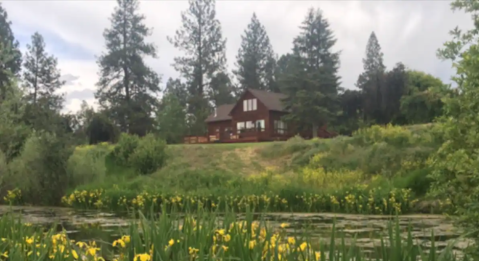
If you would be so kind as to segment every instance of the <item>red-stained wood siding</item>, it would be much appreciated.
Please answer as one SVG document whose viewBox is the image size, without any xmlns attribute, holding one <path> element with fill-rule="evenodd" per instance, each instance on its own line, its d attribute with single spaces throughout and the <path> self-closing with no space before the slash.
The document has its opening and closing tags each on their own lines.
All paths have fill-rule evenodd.
<svg viewBox="0 0 479 261">
<path fill-rule="evenodd" d="M 232 121 L 230 120 L 224 120 L 226 121 L 222 121 L 210 122 L 208 124 L 208 136 L 210 137 L 212 136 L 216 136 L 216 139 L 221 139 L 224 137 L 229 136 L 229 134 L 227 131 L 229 128 L 231 131 L 232 125 Z"/>
<path fill-rule="evenodd" d="M 232 118 L 231 125 L 235 134 L 237 133 L 237 122 L 244 122 L 251 121 L 255 122 L 259 120 L 265 120 L 265 130 L 262 136 L 266 138 L 270 137 L 270 128 L 269 109 L 258 99 L 250 92 L 246 92 L 238 101 L 236 105 L 232 110 L 230 114 Z M 243 101 L 249 99 L 257 99 L 257 106 L 256 110 L 252 111 L 244 111 L 243 105 Z"/>
</svg>

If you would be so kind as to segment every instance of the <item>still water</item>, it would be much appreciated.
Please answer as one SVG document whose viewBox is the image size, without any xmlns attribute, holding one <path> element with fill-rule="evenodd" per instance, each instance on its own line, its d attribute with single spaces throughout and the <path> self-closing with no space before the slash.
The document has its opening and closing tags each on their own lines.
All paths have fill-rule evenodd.
<svg viewBox="0 0 479 261">
<path fill-rule="evenodd" d="M 291 234 L 306 232 L 318 242 L 329 242 L 333 223 L 335 224 L 336 232 L 341 234 L 345 238 L 345 242 L 348 246 L 355 238 L 355 245 L 365 250 L 375 248 L 381 244 L 381 238 L 387 241 L 388 229 L 388 224 L 395 221 L 393 217 L 376 215 L 353 215 L 347 214 L 313 213 L 308 214 L 302 213 L 270 213 L 263 217 L 273 225 L 278 225 L 282 223 L 290 223 L 287 232 Z M 119 236 L 119 228 L 128 226 L 131 220 L 113 213 L 94 211 L 75 210 L 67 208 L 37 207 L 20 207 L 0 206 L 0 216 L 12 211 L 22 217 L 22 221 L 38 225 L 47 226 L 55 224 L 67 230 L 70 238 L 77 240 L 93 240 L 111 242 Z M 402 215 L 398 220 L 401 230 L 401 236 L 406 239 L 409 227 L 414 240 L 426 250 L 431 244 L 431 236 L 434 235 L 436 248 L 443 248 L 450 244 L 454 245 L 455 252 L 460 254 L 472 241 L 459 238 L 461 231 L 453 226 L 452 221 L 440 215 Z"/>
</svg>

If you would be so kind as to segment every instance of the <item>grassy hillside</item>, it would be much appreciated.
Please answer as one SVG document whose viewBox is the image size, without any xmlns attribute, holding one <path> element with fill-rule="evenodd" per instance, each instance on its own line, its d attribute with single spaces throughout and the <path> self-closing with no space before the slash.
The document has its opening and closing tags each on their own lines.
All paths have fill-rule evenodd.
<svg viewBox="0 0 479 261">
<path fill-rule="evenodd" d="M 332 139 L 303 140 L 299 138 L 293 138 L 285 142 L 189 145 L 171 145 L 166 148 L 167 157 L 166 164 L 151 175 L 140 175 L 114 158 L 111 145 L 102 145 L 77 148 L 78 152 L 91 150 L 104 151 L 106 167 L 105 173 L 92 176 L 64 201 L 71 206 L 93 207 L 93 203 L 86 204 L 83 202 L 94 202 L 101 199 L 101 205 L 107 205 L 111 208 L 133 207 L 140 201 L 162 201 L 171 203 L 171 199 L 180 198 L 191 198 L 191 202 L 204 201 L 212 205 L 225 198 L 231 200 L 230 204 L 237 208 L 242 208 L 248 205 L 275 204 L 274 210 L 317 211 L 337 211 L 358 213 L 417 212 L 417 199 L 423 199 L 429 186 L 427 160 L 430 154 L 438 148 L 432 125 L 421 125 L 404 128 L 391 126 L 383 127 L 376 126 L 358 131 L 351 137 L 339 137 Z M 80 190 L 95 197 L 88 199 L 81 195 Z"/>
</svg>

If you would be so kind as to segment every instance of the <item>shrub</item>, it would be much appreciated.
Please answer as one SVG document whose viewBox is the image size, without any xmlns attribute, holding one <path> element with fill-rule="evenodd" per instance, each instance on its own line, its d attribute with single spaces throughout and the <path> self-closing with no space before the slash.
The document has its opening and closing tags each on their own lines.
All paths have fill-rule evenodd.
<svg viewBox="0 0 479 261">
<path fill-rule="evenodd" d="M 87 148 L 77 147 L 75 151 L 71 156 L 68 161 L 67 171 L 68 177 L 68 184 L 70 188 L 80 185 L 82 185 L 93 182 L 102 182 L 106 174 L 105 157 L 108 152 L 109 151 L 102 146 L 98 146 L 93 148 Z"/>
<path fill-rule="evenodd" d="M 138 145 L 129 159 L 132 166 L 135 170 L 142 174 L 150 174 L 163 166 L 165 162 L 166 156 L 166 144 L 164 140 L 158 139 L 152 134 L 148 134 L 139 141 Z"/>
<path fill-rule="evenodd" d="M 130 163 L 130 158 L 133 153 L 139 144 L 139 142 L 140 138 L 136 135 L 132 135 L 124 133 L 120 134 L 120 138 L 113 151 L 113 156 L 118 164 L 125 165 L 129 165 Z"/>
<path fill-rule="evenodd" d="M 28 202 L 35 204 L 55 204 L 60 203 L 60 200 L 64 193 L 68 183 L 67 168 L 67 163 L 68 159 L 72 153 L 72 149 L 66 145 L 66 143 L 53 134 L 47 133 L 34 133 L 28 138 L 20 155 L 12 161 L 9 165 L 12 172 L 10 176 L 15 187 L 21 189 L 24 199 Z"/>
<path fill-rule="evenodd" d="M 394 126 L 389 124 L 384 127 L 377 125 L 372 126 L 368 128 L 361 129 L 353 133 L 353 137 L 354 137 L 356 141 L 363 145 L 372 144 L 382 142 L 395 146 L 402 146 L 411 144 L 413 141 L 413 136 L 411 131 L 405 128 L 398 126 Z"/>
<path fill-rule="evenodd" d="M 0 191 L 4 192 L 5 183 L 8 172 L 8 167 L 6 162 L 6 158 L 3 152 L 0 149 Z M 3 196 L 1 192 L 0 194 L 0 197 Z"/>
</svg>

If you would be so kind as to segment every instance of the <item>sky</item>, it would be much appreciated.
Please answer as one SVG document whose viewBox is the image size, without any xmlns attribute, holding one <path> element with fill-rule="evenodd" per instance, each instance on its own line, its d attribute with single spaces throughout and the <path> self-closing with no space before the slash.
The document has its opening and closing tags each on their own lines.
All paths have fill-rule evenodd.
<svg viewBox="0 0 479 261">
<path fill-rule="evenodd" d="M 300 25 L 310 7 L 321 9 L 337 39 L 334 49 L 341 52 L 341 63 L 339 73 L 342 78 L 342 88 L 354 88 L 359 74 L 363 71 L 362 60 L 364 58 L 367 40 L 373 30 L 376 34 L 383 51 L 385 66 L 390 69 L 398 62 L 403 62 L 408 68 L 427 72 L 449 83 L 454 72 L 449 61 L 440 61 L 436 56 L 436 51 L 446 41 L 450 39 L 449 31 L 457 26 L 461 28 L 472 28 L 471 16 L 462 12 L 453 12 L 450 8 L 450 1 L 437 0 L 422 1 L 418 0 L 378 1 L 259 1 L 219 0 L 216 5 L 217 17 L 221 23 L 223 35 L 227 40 L 226 53 L 230 73 L 235 67 L 235 58 L 241 43 L 241 37 L 254 12 L 265 27 L 275 52 L 280 55 L 290 52 L 293 38 L 298 35 Z M 102 33 L 110 24 L 110 18 L 117 1 L 111 0 L 84 1 L 80 0 L 59 1 L 51 0 L 22 1 L 6 0 L 1 2 L 7 11 L 12 24 L 12 28 L 24 51 L 34 32 L 38 32 L 44 36 L 47 51 L 57 57 L 63 78 L 67 82 L 63 88 L 67 98 L 64 111 L 76 112 L 80 107 L 81 101 L 85 100 L 91 105 L 96 105 L 93 95 L 98 77 L 97 57 L 106 50 Z M 143 0 L 140 4 L 140 12 L 146 16 L 145 24 L 153 30 L 152 35 L 146 39 L 158 47 L 158 59 L 147 59 L 147 63 L 162 77 L 162 86 L 171 77 L 175 78 L 180 76 L 172 66 L 174 58 L 183 54 L 167 41 L 167 36 L 173 36 L 181 24 L 181 13 L 188 8 L 188 2 L 180 0 L 175 1 Z"/>
</svg>

